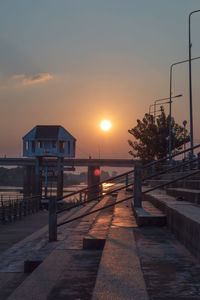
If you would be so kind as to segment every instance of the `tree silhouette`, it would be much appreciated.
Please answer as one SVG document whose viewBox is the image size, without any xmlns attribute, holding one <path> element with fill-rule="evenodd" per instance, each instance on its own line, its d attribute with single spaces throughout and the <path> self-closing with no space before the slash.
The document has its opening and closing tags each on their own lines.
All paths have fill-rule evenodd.
<svg viewBox="0 0 200 300">
<path fill-rule="evenodd" d="M 155 119 L 153 115 L 146 113 L 142 120 L 137 119 L 137 125 L 133 128 L 127 131 L 134 137 L 134 140 L 127 140 L 131 148 L 129 154 L 135 158 L 140 158 L 144 162 L 152 161 L 153 160 L 162 158 L 167 156 L 169 151 L 169 129 L 170 115 L 166 116 L 165 112 L 163 107 L 161 105 L 161 112 L 159 116 Z M 189 141 L 189 136 L 186 129 L 175 122 L 174 117 L 171 120 L 171 147 L 172 153 L 179 151 L 185 143 Z"/>
</svg>

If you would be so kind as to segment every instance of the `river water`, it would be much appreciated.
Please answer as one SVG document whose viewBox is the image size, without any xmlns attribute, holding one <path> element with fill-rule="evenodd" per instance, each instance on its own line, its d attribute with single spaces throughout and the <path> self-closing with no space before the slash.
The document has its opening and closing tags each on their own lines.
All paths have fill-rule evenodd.
<svg viewBox="0 0 200 300">
<path fill-rule="evenodd" d="M 23 187 L 4 186 L 0 186 L 0 201 L 5 201 L 14 200 L 18 198 L 19 199 L 23 197 Z M 63 196 L 65 196 L 73 192 L 74 192 L 78 191 L 87 187 L 88 186 L 84 183 L 82 183 L 78 185 L 67 186 L 69 187 L 64 187 L 63 192 Z M 49 191 L 48 189 L 48 196 L 55 196 L 56 194 L 56 188 L 52 187 Z M 104 183 L 103 186 L 103 191 L 105 192 L 114 184 L 110 183 Z M 79 195 L 77 196 L 77 195 L 73 197 L 74 198 L 72 199 L 79 200 L 78 198 L 76 199 Z"/>
</svg>

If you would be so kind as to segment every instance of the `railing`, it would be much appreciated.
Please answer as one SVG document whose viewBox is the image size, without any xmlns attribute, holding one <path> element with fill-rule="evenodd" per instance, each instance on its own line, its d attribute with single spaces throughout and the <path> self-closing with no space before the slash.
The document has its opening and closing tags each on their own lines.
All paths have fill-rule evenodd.
<svg viewBox="0 0 200 300">
<path fill-rule="evenodd" d="M 57 240 L 57 227 L 61 226 L 89 215 L 101 210 L 115 205 L 119 203 L 124 202 L 131 199 L 134 207 L 142 207 L 142 194 L 145 194 L 158 188 L 160 188 L 177 181 L 182 179 L 187 178 L 200 172 L 200 155 L 196 158 L 190 159 L 179 164 L 175 166 L 169 166 L 169 167 L 154 173 L 150 174 L 146 172 L 149 168 L 155 170 L 159 165 L 168 160 L 190 151 L 200 148 L 200 144 L 193 147 L 179 152 L 156 161 L 151 162 L 143 166 L 140 161 L 134 161 L 134 170 L 124 173 L 109 179 L 101 182 L 97 185 L 91 186 L 72 193 L 62 198 L 63 199 L 69 199 L 74 196 L 77 197 L 77 194 L 79 200 L 73 205 L 67 208 L 62 210 L 56 211 L 55 201 L 49 204 L 49 208 L 51 217 L 49 219 L 51 220 L 49 224 L 49 241 L 53 241 Z M 119 201 L 114 204 L 105 205 L 105 206 L 99 209 L 95 209 L 79 216 L 57 224 L 57 219 L 56 215 L 68 210 L 90 202 L 96 200 L 102 199 L 102 196 L 110 195 L 124 189 L 128 189 L 129 188 L 134 192 L 130 195 Z M 157 177 L 165 173 L 173 171 L 177 169 L 183 168 L 189 164 L 191 170 L 189 174 L 180 175 L 180 177 L 154 187 L 142 191 L 142 184 L 147 180 L 152 178 Z M 112 183 L 112 186 L 109 187 L 108 191 L 104 191 L 102 187 L 107 183 Z M 91 191 L 95 191 L 94 195 L 98 189 L 98 195 L 91 196 Z M 83 201 L 82 194 L 84 194 L 84 199 Z M 149 174 L 144 175 L 145 172 Z"/>
<path fill-rule="evenodd" d="M 176 178 L 168 180 L 168 181 L 157 185 L 145 190 L 141 193 L 145 194 L 160 188 L 163 188 L 169 185 L 179 181 L 193 176 L 199 173 L 200 173 L 200 152 L 199 154 L 198 152 L 197 157 L 186 160 L 184 160 L 178 164 L 174 166 L 169 166 L 169 167 L 164 169 L 164 170 L 155 171 L 157 165 L 158 166 L 165 161 L 170 158 L 169 156 L 165 158 L 150 163 L 142 167 L 144 172 L 147 168 L 154 166 L 153 167 L 154 170 L 153 173 L 149 175 L 144 175 L 143 173 L 142 181 L 144 182 L 151 179 L 156 178 L 156 179 L 161 175 L 177 170 L 181 175 Z M 171 157 L 175 157 L 188 152 L 191 153 L 191 151 L 200 148 L 200 144 L 199 144 L 195 146 L 179 152 L 171 156 Z M 187 170 L 189 174 L 182 173 L 179 171 L 184 171 Z"/>
<path fill-rule="evenodd" d="M 135 170 L 130 170 L 132 171 L 129 171 L 111 178 L 110 178 L 90 187 L 87 187 L 71 193 L 62 197 L 58 198 L 57 201 L 61 200 L 72 204 L 68 207 L 63 209 L 58 210 L 57 213 L 58 214 L 71 209 L 82 205 L 88 203 L 92 201 L 101 199 L 102 196 L 110 195 L 115 193 L 121 190 L 127 188 L 125 189 L 129 188 L 133 185 L 134 171 Z"/>
<path fill-rule="evenodd" d="M 121 174 L 103 181 L 97 184 L 90 187 L 84 188 L 78 191 L 69 194 L 57 200 L 64 200 L 73 204 L 61 210 L 56 210 L 56 203 L 55 199 L 50 199 L 49 202 L 49 241 L 53 241 L 57 240 L 57 228 L 65 224 L 81 218 L 87 215 L 97 212 L 99 210 L 93 210 L 83 215 L 83 214 L 75 218 L 71 218 L 71 219 L 61 223 L 57 224 L 57 215 L 72 209 L 89 203 L 93 201 L 100 201 L 102 198 L 102 196 L 114 195 L 121 190 L 125 190 L 133 187 L 134 175 L 134 170 Z M 113 205 L 107 205 L 102 208 L 104 209 L 109 207 Z M 84 193 L 84 199 L 82 196 Z"/>
<path fill-rule="evenodd" d="M 27 197 L 18 197 L 14 198 L 10 196 L 6 197 L 2 197 L 1 195 L 0 204 L 0 221 L 3 225 L 4 224 L 8 222 L 12 222 L 17 219 L 21 219 L 24 216 L 32 214 L 40 210 L 40 202 L 41 196 L 39 195 L 35 195 L 37 196 Z"/>
</svg>

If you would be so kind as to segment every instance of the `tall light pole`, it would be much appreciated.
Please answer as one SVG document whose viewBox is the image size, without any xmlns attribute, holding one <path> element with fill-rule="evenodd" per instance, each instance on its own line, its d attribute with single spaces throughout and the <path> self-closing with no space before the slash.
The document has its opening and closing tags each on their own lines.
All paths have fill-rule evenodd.
<svg viewBox="0 0 200 300">
<path fill-rule="evenodd" d="M 169 123 L 169 157 L 171 157 L 172 144 L 171 141 L 171 132 L 172 126 L 171 122 L 172 110 L 172 82 L 173 68 L 174 66 L 188 62 L 190 61 L 188 60 L 184 60 L 176 62 L 172 64 L 171 63 L 170 70 L 170 90 L 169 103 L 170 101 L 169 108 L 169 114 L 170 118 Z M 191 60 L 195 60 L 200 59 L 200 56 L 196 57 L 191 59 Z M 190 118 L 190 124 L 192 123 Z"/>
<path fill-rule="evenodd" d="M 186 137 L 186 130 L 187 120 L 185 120 L 183 121 L 184 131 L 184 150 L 185 152 L 186 148 L 186 141 L 185 143 Z M 184 152 L 184 159 L 184 161 L 186 157 L 186 153 Z"/>
<path fill-rule="evenodd" d="M 191 50 L 192 46 L 191 39 L 191 16 L 195 13 L 200 12 L 200 10 L 197 10 L 190 12 L 189 17 L 189 51 L 189 94 L 190 112 L 190 145 L 192 149 L 194 145 L 193 140 L 193 109 L 192 104 L 193 106 L 192 99 L 192 76 L 191 55 Z M 193 148 L 191 151 L 192 157 L 193 155 Z"/>
<path fill-rule="evenodd" d="M 171 160 L 172 144 L 172 99 L 175 98 L 183 96 L 181 94 L 174 97 L 172 97 L 171 90 L 171 76 L 170 78 L 170 90 L 169 105 L 169 150 L 168 148 L 169 152 L 169 159 Z"/>
</svg>

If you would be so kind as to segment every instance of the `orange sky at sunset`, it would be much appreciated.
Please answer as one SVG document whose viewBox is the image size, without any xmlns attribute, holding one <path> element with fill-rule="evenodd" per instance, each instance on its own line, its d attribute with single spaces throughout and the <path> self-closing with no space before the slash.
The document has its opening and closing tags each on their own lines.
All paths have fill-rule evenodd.
<svg viewBox="0 0 200 300">
<path fill-rule="evenodd" d="M 63 126 L 77 138 L 77 157 L 89 157 L 130 158 L 128 153 L 129 147 L 127 141 L 129 137 L 128 130 L 136 125 L 136 119 L 141 118 L 149 110 L 149 106 L 157 99 L 169 96 L 169 71 L 170 65 L 178 60 L 187 59 L 188 55 L 187 42 L 187 20 L 189 12 L 198 8 L 195 0 L 160 1 L 156 0 L 94 1 L 89 0 L 45 1 L 40 2 L 21 0 L 17 1 L 1 1 L 0 8 L 0 99 L 1 108 L 0 131 L 0 156 L 22 156 L 22 136 L 36 125 L 50 124 Z M 173 84 L 173 94 L 183 94 L 183 98 L 173 102 L 173 115 L 181 125 L 184 119 L 189 120 L 188 85 L 188 69 L 186 65 L 177 67 L 174 71 Z M 196 143 L 200 142 L 198 121 L 199 115 L 199 78 L 200 62 L 196 62 L 193 67 L 194 135 Z M 192 24 L 193 56 L 200 56 L 200 41 L 199 36 L 200 16 L 195 16 Z M 113 125 L 109 132 L 101 132 L 99 124 L 102 119 L 110 119 Z"/>
</svg>

